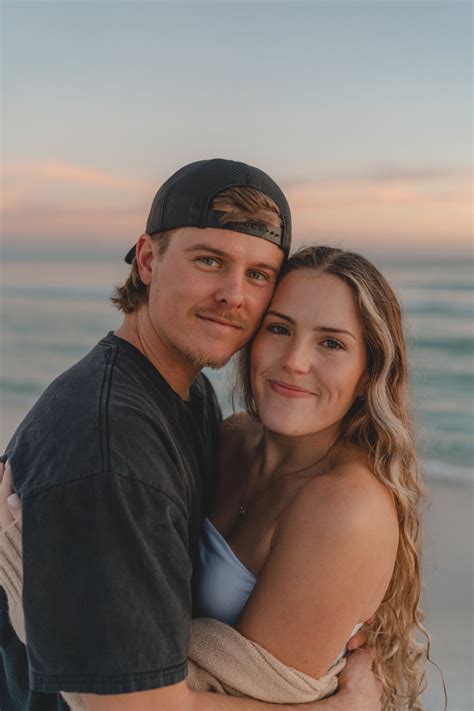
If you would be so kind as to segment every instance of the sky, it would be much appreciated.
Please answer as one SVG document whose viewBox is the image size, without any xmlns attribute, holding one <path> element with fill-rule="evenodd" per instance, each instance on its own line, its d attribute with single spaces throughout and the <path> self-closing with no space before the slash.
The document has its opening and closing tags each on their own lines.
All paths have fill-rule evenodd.
<svg viewBox="0 0 474 711">
<path fill-rule="evenodd" d="M 472 3 L 455 0 L 298 1 L 181 2 L 101 1 L 30 2 L 2 0 L 2 208 L 3 250 L 92 248 L 125 252 L 143 230 L 154 193 L 168 176 L 189 161 L 224 156 L 256 165 L 270 174 L 284 189 L 292 208 L 295 242 L 322 241 L 352 248 L 397 251 L 461 253 L 470 251 L 472 236 Z"/>
</svg>

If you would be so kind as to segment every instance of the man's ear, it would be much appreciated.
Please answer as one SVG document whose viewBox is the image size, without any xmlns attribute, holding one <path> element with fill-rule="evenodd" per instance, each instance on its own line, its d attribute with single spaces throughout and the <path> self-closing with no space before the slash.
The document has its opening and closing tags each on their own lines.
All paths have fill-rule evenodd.
<svg viewBox="0 0 474 711">
<path fill-rule="evenodd" d="M 136 255 L 138 271 L 142 282 L 147 286 L 151 283 L 152 273 L 152 262 L 155 255 L 154 247 L 154 243 L 152 239 L 148 234 L 144 233 L 138 238 L 136 246 Z"/>
</svg>

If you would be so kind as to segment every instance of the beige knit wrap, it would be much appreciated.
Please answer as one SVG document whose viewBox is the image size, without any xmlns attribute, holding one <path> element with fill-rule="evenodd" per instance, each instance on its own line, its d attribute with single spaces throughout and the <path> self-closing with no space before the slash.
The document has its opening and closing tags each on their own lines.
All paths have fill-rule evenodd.
<svg viewBox="0 0 474 711">
<path fill-rule="evenodd" d="M 304 703 L 319 700 L 333 693 L 337 687 L 337 676 L 346 664 L 344 658 L 335 664 L 323 678 L 315 679 L 282 663 L 259 645 L 245 638 L 233 628 L 213 619 L 194 619 L 192 623 L 188 662 L 187 685 L 195 691 L 212 691 L 233 696 L 249 697 L 262 701 L 276 703 Z M 0 584 L 5 588 L 8 598 L 10 619 L 19 638 L 25 643 L 25 630 L 22 603 L 22 568 L 21 521 L 9 525 L 0 536 Z M 72 693 L 63 693 L 64 698 L 73 711 L 83 711 L 79 695 Z"/>
</svg>

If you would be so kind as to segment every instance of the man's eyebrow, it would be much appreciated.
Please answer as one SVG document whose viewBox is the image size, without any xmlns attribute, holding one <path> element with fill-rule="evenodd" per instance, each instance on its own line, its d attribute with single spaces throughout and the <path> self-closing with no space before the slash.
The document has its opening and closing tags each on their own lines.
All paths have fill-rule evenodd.
<svg viewBox="0 0 474 711">
<path fill-rule="evenodd" d="M 185 249 L 186 252 L 201 251 L 205 251 L 213 253 L 219 256 L 226 257 L 230 256 L 224 251 L 211 246 L 204 243 L 195 244 Z"/>
<path fill-rule="evenodd" d="M 204 243 L 200 243 L 191 246 L 185 249 L 185 252 L 189 252 L 204 251 L 214 254 L 221 257 L 228 258 L 230 257 L 229 253 L 219 249 L 211 246 Z M 271 264 L 263 262 L 260 262 L 253 265 L 253 268 L 259 268 L 268 270 L 278 274 L 279 268 Z"/>
<path fill-rule="evenodd" d="M 335 333 L 343 333 L 352 337 L 355 341 L 356 338 L 350 331 L 340 328 L 331 327 L 327 326 L 319 326 L 312 329 L 318 332 Z M 270 310 L 266 312 L 265 316 L 271 315 L 284 320 L 294 325 L 295 321 L 290 317 L 277 311 Z"/>
<path fill-rule="evenodd" d="M 267 263 L 262 262 L 254 265 L 256 269 L 257 268 L 263 269 L 274 272 L 276 274 L 278 274 L 280 270 L 279 268 Z"/>
</svg>

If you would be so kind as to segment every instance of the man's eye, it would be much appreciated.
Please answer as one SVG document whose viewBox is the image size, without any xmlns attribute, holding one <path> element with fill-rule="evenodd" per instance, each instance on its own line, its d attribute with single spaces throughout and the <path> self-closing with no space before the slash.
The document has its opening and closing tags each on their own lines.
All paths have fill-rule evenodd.
<svg viewBox="0 0 474 711">
<path fill-rule="evenodd" d="M 331 338 L 328 338 L 323 341 L 323 345 L 324 343 L 328 349 L 336 350 L 337 349 L 343 349 L 343 347 L 341 343 L 336 340 Z"/>
<path fill-rule="evenodd" d="M 261 272 L 253 270 L 252 270 L 248 272 L 248 276 L 252 279 L 260 281 L 267 280 L 268 280 L 268 276 L 265 274 Z"/>
<path fill-rule="evenodd" d="M 288 335 L 289 333 L 288 329 L 284 326 L 280 324 L 271 324 L 267 326 L 267 330 L 277 335 Z"/>
<path fill-rule="evenodd" d="M 207 266 L 212 266 L 219 263 L 218 262 L 216 258 L 210 257 L 204 256 L 206 257 L 199 257 L 196 261 L 203 264 Z"/>
</svg>

